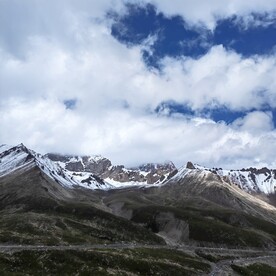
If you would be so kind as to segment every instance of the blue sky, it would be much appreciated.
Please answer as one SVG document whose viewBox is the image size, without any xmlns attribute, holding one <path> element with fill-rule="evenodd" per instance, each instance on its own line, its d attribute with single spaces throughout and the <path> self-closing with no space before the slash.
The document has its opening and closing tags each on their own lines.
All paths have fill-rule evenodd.
<svg viewBox="0 0 276 276">
<path fill-rule="evenodd" d="M 127 13 L 122 16 L 115 14 L 110 15 L 115 21 L 111 26 L 112 35 L 121 42 L 131 47 L 136 45 L 140 45 L 150 37 L 155 37 L 154 41 L 149 48 L 143 51 L 142 56 L 149 68 L 153 67 L 162 72 L 162 67 L 159 63 L 166 57 L 179 58 L 184 57 L 199 58 L 207 53 L 213 46 L 222 45 L 228 51 L 232 51 L 241 55 L 246 58 L 267 55 L 274 55 L 276 48 L 276 15 L 267 13 L 254 13 L 250 14 L 252 23 L 247 25 L 242 17 L 234 15 L 218 20 L 214 29 L 210 30 L 205 26 L 198 26 L 187 23 L 184 18 L 178 15 L 167 17 L 152 4 L 148 4 L 144 6 L 134 5 L 127 5 Z M 203 117 L 208 117 L 216 121 L 223 121 L 228 124 L 245 115 L 249 112 L 260 110 L 261 111 L 272 112 L 274 125 L 276 124 L 275 111 L 274 103 L 266 102 L 261 106 L 237 109 L 232 109 L 224 105 L 217 105 L 212 108 L 205 107 L 200 110 L 193 110 L 188 104 L 171 101 L 161 104 L 161 106 L 165 104 L 170 110 L 169 114 L 178 113 L 193 115 L 197 114 Z M 259 22 L 255 26 L 254 22 Z M 159 105 L 156 110 L 158 113 Z"/>
<path fill-rule="evenodd" d="M 162 162 L 170 159 L 179 167 L 189 160 L 206 166 L 236 168 L 251 166 L 265 166 L 276 167 L 274 155 L 276 148 L 276 11 L 274 0 L 256 1 L 226 0 L 222 1 L 150 0 L 130 1 L 126 0 L 78 1 L 71 0 L 65 1 L 12 0 L 0 2 L 0 128 L 0 143 L 23 144 L 43 153 L 52 151 L 65 153 L 88 154 L 101 154 L 110 158 L 117 164 L 121 163 L 131 166 L 146 162 Z"/>
</svg>

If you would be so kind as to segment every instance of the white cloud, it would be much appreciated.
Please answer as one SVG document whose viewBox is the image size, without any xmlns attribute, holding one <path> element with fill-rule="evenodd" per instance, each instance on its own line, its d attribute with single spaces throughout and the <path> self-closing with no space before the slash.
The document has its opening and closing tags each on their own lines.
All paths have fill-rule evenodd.
<svg viewBox="0 0 276 276">
<path fill-rule="evenodd" d="M 242 109 L 260 108 L 263 104 L 268 103 L 274 107 L 276 106 L 275 96 L 276 90 L 276 84 L 274 76 L 276 75 L 275 56 L 242 58 L 242 56 L 233 52 L 226 51 L 222 46 L 214 46 L 206 55 L 196 60 L 192 59 L 165 59 L 163 63 L 165 67 L 165 77 L 161 78 L 166 81 L 162 82 L 162 87 L 171 94 L 174 99 L 181 102 L 187 102 L 195 108 L 203 108 L 207 106 L 219 104 L 229 107 L 235 110 Z"/>
<path fill-rule="evenodd" d="M 54 101 L 41 100 L 33 102 L 20 102 L 10 101 L 7 105 L 7 110 L 0 110 L 1 122 L 1 129 L 8 130 L 1 133 L 1 141 L 5 140 L 12 144 L 16 144 L 22 141 L 28 146 L 44 153 L 49 151 L 69 153 L 90 154 L 102 154 L 110 158 L 115 163 L 119 164 L 123 163 L 132 166 L 146 161 L 157 162 L 165 160 L 173 160 L 179 167 L 189 160 L 209 166 L 218 166 L 228 168 L 238 168 L 246 166 L 263 165 L 275 166 L 274 154 L 276 147 L 276 132 L 270 129 L 263 132 L 252 132 L 250 123 L 246 122 L 242 128 L 228 126 L 222 123 L 215 123 L 211 120 L 197 119 L 185 119 L 184 117 L 172 118 L 152 116 L 136 116 L 126 111 L 111 111 L 99 119 L 88 120 L 76 112 L 70 110 L 66 110 L 64 106 Z"/>
<path fill-rule="evenodd" d="M 247 114 L 244 118 L 240 118 L 233 122 L 234 127 L 243 131 L 247 131 L 254 134 L 255 133 L 262 133 L 272 131 L 274 127 L 273 124 L 273 120 L 271 112 L 267 112 L 255 111 Z"/>
<path fill-rule="evenodd" d="M 95 0 L 61 0 L 57 1 L 53 0 L 42 1 L 38 0 L 15 0 L 5 1 L 0 1 L 0 45 L 6 50 L 17 57 L 24 59 L 29 47 L 29 37 L 42 36 L 61 44 L 65 48 L 72 51 L 78 50 L 83 36 L 86 32 L 86 30 L 90 23 L 102 20 L 110 9 L 122 13 L 124 10 L 124 1 L 110 0 L 103 0 L 99 1 Z"/>
<path fill-rule="evenodd" d="M 253 12 L 258 13 L 268 13 L 275 12 L 275 0 L 266 0 L 262 1 L 254 0 L 249 1 L 231 0 L 208 0 L 210 1 L 195 0 L 191 1 L 187 0 L 174 0 L 173 3 L 169 0 L 164 0 L 160 1 L 156 0 L 144 0 L 143 3 L 151 3 L 158 7 L 158 10 L 169 16 L 175 15 L 179 15 L 183 17 L 188 21 L 194 24 L 202 23 L 212 30 L 215 27 L 217 19 L 234 15 L 245 16 Z"/>
<path fill-rule="evenodd" d="M 148 70 L 141 57 L 141 50 L 145 45 L 130 48 L 120 43 L 110 35 L 109 21 L 103 20 L 103 16 L 113 1 L 48 1 L 42 3 L 34 0 L 25 2 L 25 14 L 19 12 L 23 5 L 21 1 L 0 2 L 0 31 L 1 35 L 0 46 L 0 143 L 16 144 L 22 142 L 41 152 L 58 151 L 66 153 L 101 154 L 111 158 L 116 163 L 134 165 L 141 162 L 171 160 L 180 165 L 189 160 L 210 166 L 215 165 L 230 167 L 241 165 L 267 164 L 276 166 L 273 154 L 276 148 L 275 130 L 273 130 L 271 113 L 254 112 L 230 125 L 216 123 L 211 120 L 196 118 L 191 119 L 178 115 L 169 118 L 152 114 L 157 105 L 166 100 L 187 103 L 196 109 L 218 104 L 226 106 L 235 110 L 257 108 L 266 103 L 276 106 L 275 56 L 244 58 L 236 53 L 227 51 L 221 46 L 214 47 L 204 56 L 196 60 L 185 57 L 178 59 L 166 59 L 162 61 L 164 69 L 162 74 Z M 76 108 L 70 111 L 64 106 L 63 100 L 76 99 Z M 194 16 L 192 20 L 208 20 L 208 9 Z M 216 2 L 212 9 L 219 10 L 222 5 Z M 13 16 L 18 13 L 18 17 L 11 29 Z M 115 9 L 122 10 L 122 1 Z"/>
</svg>

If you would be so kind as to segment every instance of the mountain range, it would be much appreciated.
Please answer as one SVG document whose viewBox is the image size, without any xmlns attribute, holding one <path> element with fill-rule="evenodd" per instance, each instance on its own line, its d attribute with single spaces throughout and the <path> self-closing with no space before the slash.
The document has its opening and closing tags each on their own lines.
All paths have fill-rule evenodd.
<svg viewBox="0 0 276 276">
<path fill-rule="evenodd" d="M 111 161 L 101 156 L 78 156 L 49 153 L 45 155 L 39 154 L 21 144 L 16 146 L 0 145 L 0 244 L 41 245 L 57 245 L 61 246 L 87 244 L 126 244 L 149 246 L 170 246 L 189 245 L 193 248 L 204 247 L 248 248 L 275 249 L 276 245 L 275 170 L 265 168 L 259 169 L 224 170 L 220 168 L 206 168 L 189 162 L 181 168 L 176 168 L 172 162 L 142 165 L 135 168 L 113 165 Z M 192 274 L 182 263 L 181 267 L 189 276 L 200 272 L 195 267 Z M 162 265 L 168 266 L 168 256 Z M 134 248 L 135 254 L 140 250 Z M 204 264 L 207 260 L 200 259 Z"/>
<path fill-rule="evenodd" d="M 122 165 L 113 165 L 109 159 L 98 155 L 94 156 L 84 156 L 64 155 L 53 153 L 42 155 L 20 144 L 16 146 L 0 145 L 0 177 L 20 169 L 37 166 L 46 174 L 60 184 L 69 187 L 84 187 L 90 189 L 111 189 L 136 186 L 141 186 L 150 187 L 153 185 L 163 185 L 173 177 L 177 178 L 180 171 L 184 171 L 188 173 L 192 170 L 199 172 L 205 171 L 214 174 L 230 185 L 233 184 L 250 194 L 274 195 L 276 191 L 276 169 L 269 169 L 265 167 L 260 169 L 254 168 L 243 168 L 239 170 L 225 170 L 221 168 L 208 168 L 189 162 L 181 168 L 177 169 L 172 162 L 158 163 L 159 164 L 150 163 L 144 164 L 134 168 L 126 168 Z"/>
</svg>

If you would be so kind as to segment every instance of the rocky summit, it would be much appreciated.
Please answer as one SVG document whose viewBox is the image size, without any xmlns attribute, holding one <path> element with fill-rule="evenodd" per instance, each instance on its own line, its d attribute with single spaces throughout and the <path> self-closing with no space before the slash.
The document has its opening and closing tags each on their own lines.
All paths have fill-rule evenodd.
<svg viewBox="0 0 276 276">
<path fill-rule="evenodd" d="M 151 163 L 144 164 L 139 166 L 135 168 L 126 168 L 122 165 L 113 165 L 110 160 L 104 157 L 100 156 L 81 156 L 63 155 L 50 153 L 45 156 L 55 162 L 65 169 L 69 171 L 76 172 L 82 172 L 91 173 L 102 179 L 118 185 L 121 183 L 129 183 L 154 184 L 161 183 L 166 179 L 170 177 L 177 172 L 175 165 L 171 162 L 157 164 Z"/>
</svg>

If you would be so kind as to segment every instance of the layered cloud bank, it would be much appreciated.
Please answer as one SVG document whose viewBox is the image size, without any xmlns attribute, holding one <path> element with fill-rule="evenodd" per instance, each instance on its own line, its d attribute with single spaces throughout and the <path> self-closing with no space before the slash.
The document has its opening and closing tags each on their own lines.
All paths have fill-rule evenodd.
<svg viewBox="0 0 276 276">
<path fill-rule="evenodd" d="M 197 1 L 175 1 L 173 5 L 167 1 L 137 1 L 137 5 L 126 5 L 127 1 L 43 1 L 1 1 L 0 6 L 0 143 L 24 143 L 28 146 L 42 152 L 58 151 L 65 153 L 90 154 L 103 154 L 116 162 L 131 166 L 148 161 L 153 162 L 172 160 L 179 166 L 189 160 L 209 166 L 223 166 L 229 168 L 239 168 L 243 166 L 276 166 L 274 155 L 276 148 L 276 139 L 274 111 L 276 107 L 276 69 L 275 48 L 271 47 L 275 41 L 269 41 L 269 50 L 255 54 L 238 51 L 234 41 L 220 44 L 213 37 L 220 20 L 236 15 L 230 21 L 241 29 L 253 31 L 262 28 L 275 33 L 275 11 L 271 0 L 259 5 L 256 0 L 246 4 L 234 0 L 223 6 L 220 1 L 209 1 L 207 7 Z M 200 37 L 205 36 L 204 51 L 196 55 L 181 50 L 169 52 L 164 46 L 169 41 L 163 29 L 170 24 L 180 23 L 175 17 L 180 15 L 187 30 L 197 29 Z M 157 27 L 153 33 L 146 33 L 147 25 L 142 28 L 144 15 L 150 8 L 154 11 Z M 202 43 L 202 40 L 183 38 L 177 42 L 194 49 L 198 46 L 190 43 Z M 141 28 L 139 40 L 137 28 Z M 135 23 L 131 22 L 135 12 Z M 148 57 L 154 58 L 154 62 L 150 62 Z M 113 34 L 115 24 L 117 33 Z M 177 26 L 172 24 L 172 30 Z"/>
</svg>

